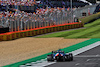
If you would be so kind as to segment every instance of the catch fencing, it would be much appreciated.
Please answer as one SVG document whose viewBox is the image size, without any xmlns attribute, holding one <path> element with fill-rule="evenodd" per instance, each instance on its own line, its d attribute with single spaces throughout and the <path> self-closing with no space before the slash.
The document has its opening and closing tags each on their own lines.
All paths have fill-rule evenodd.
<svg viewBox="0 0 100 67">
<path fill-rule="evenodd" d="M 26 30 L 38 28 L 43 27 L 57 25 L 65 24 L 69 22 L 70 22 L 71 12 L 61 11 L 56 11 L 52 12 L 49 12 L 45 14 L 36 14 L 32 13 L 34 14 L 30 13 L 27 14 L 23 13 L 19 13 L 15 16 L 14 14 L 13 16 L 0 18 L 1 20 L 0 24 L 5 27 L 9 26 L 9 30 L 10 32 L 17 31 Z"/>
<path fill-rule="evenodd" d="M 95 10 L 97 5 L 91 5 L 93 6 L 88 6 L 80 8 L 74 9 L 73 9 L 72 13 L 70 9 L 68 12 L 67 10 L 55 10 L 51 12 L 49 11 L 46 13 L 45 14 L 41 13 L 40 14 L 30 13 L 26 14 L 25 12 L 21 13 L 19 12 L 15 15 L 8 17 L 1 17 L 0 20 L 0 26 L 5 27 L 9 27 L 9 31 L 11 32 L 16 31 L 26 30 L 38 28 L 42 27 L 51 26 L 65 24 L 74 22 L 75 18 L 74 20 L 75 17 L 81 18 L 79 17 L 85 17 L 81 14 L 85 13 L 86 15 L 84 16 L 87 16 L 92 15 Z M 75 22 L 77 22 L 76 20 Z M 71 16 L 72 15 L 74 16 Z"/>
</svg>

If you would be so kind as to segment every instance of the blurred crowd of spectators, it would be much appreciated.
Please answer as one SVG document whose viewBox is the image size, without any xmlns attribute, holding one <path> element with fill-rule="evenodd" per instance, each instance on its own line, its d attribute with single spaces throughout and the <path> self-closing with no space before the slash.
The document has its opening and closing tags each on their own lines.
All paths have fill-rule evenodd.
<svg viewBox="0 0 100 67">
<path fill-rule="evenodd" d="M 61 8 L 57 7 L 58 8 L 53 8 L 48 7 L 44 8 L 39 8 L 35 11 L 37 12 L 29 13 L 22 11 L 16 10 L 16 12 L 9 11 L 5 12 L 1 12 L 0 15 L 0 19 L 1 23 L 5 23 L 3 24 L 8 23 L 9 19 L 11 21 L 18 21 L 19 18 L 20 22 L 23 17 L 24 19 L 23 20 L 24 24 L 25 22 L 26 24 L 27 20 L 28 22 L 31 17 L 31 21 L 34 22 L 38 22 L 42 23 L 42 25 L 41 26 L 46 26 L 44 25 L 43 25 L 44 23 L 45 22 L 49 24 L 50 27 L 52 25 L 65 24 L 65 21 L 67 24 L 68 17 L 70 13 L 65 12 L 68 11 L 70 12 L 70 8 L 65 9 L 65 7 Z M 25 17 L 23 16 L 27 17 L 28 18 L 24 18 Z M 73 10 L 75 10 L 74 8 Z"/>
<path fill-rule="evenodd" d="M 64 10 L 70 10 L 70 8 L 66 8 L 63 6 L 63 7 L 54 7 L 53 9 L 52 7 L 48 6 L 48 7 L 46 7 L 44 6 L 45 4 L 42 1 L 39 4 L 34 1 L 29 1 L 28 0 L 26 1 L 26 0 L 23 0 L 23 1 L 18 1 L 18 2 L 14 0 L 14 1 L 5 0 L 5 1 L 0 0 L 0 8 L 2 8 L 2 10 L 1 11 L 6 11 L 6 12 L 2 12 L 0 13 L 0 18 L 2 16 L 2 17 L 11 16 L 11 15 L 16 15 L 16 10 L 18 13 L 22 13 L 24 10 L 23 11 L 18 10 L 18 6 L 30 6 L 30 7 L 35 5 L 38 5 L 37 8 L 35 8 L 35 11 L 31 12 L 31 13 L 34 13 L 35 12 L 35 14 L 41 14 L 42 13 L 43 14 L 47 13 L 47 12 L 52 12 L 58 9 L 64 11 Z M 3 7 L 3 6 L 6 6 L 6 7 Z M 29 13 L 26 12 L 27 14 Z M 9 9 L 9 8 L 11 8 Z M 15 11 L 13 12 L 13 11 Z M 9 14 L 7 15 L 7 14 Z M 46 2 L 47 3 L 47 2 Z M 7 12 L 8 11 L 8 12 Z M 30 11 L 29 11 L 30 12 Z"/>
<path fill-rule="evenodd" d="M 3 5 L 8 5 L 6 4 L 11 5 L 20 5 L 33 6 L 35 4 L 37 3 L 34 1 L 22 0 L 24 1 L 18 1 L 12 0 L 14 1 L 6 0 L 0 0 L 0 4 Z"/>
<path fill-rule="evenodd" d="M 70 0 L 41 0 L 41 4 L 46 5 L 48 5 L 50 7 L 61 7 L 65 6 L 66 8 L 69 7 L 70 7 Z M 73 4 L 73 8 L 74 6 L 78 7 L 81 6 L 82 7 L 86 5 L 90 5 L 87 3 L 82 1 L 76 0 L 72 0 Z"/>
<path fill-rule="evenodd" d="M 47 24 L 46 23 L 50 25 L 48 26 L 62 24 L 68 23 L 71 19 L 70 20 L 71 15 L 71 11 L 70 7 L 67 7 L 67 9 L 64 3 L 66 2 L 61 2 L 62 4 L 60 7 L 58 3 L 58 7 L 57 4 L 53 3 L 55 1 L 52 1 L 52 4 L 51 1 L 46 1 L 44 2 L 40 1 L 40 3 L 36 3 L 35 1 L 30 1 L 26 0 L 28 1 L 22 0 L 24 1 L 17 1 L 19 2 L 15 1 L 8 1 L 10 0 L 2 1 L 0 0 L 0 7 L 2 7 L 0 14 L 0 25 L 1 23 L 6 24 L 8 24 L 9 27 L 10 22 L 8 21 L 14 21 L 16 24 L 16 22 L 19 23 L 19 21 L 22 22 L 22 18 L 24 23 L 23 24 L 27 22 L 28 21 L 35 22 L 39 23 L 37 24 L 34 26 L 38 25 L 38 28 L 40 23 L 40 27 L 41 25 L 42 27 L 46 25 L 43 24 Z M 73 11 L 74 10 L 78 7 L 73 7 Z M 28 18 L 24 18 L 24 16 L 26 17 Z M 56 6 L 53 5 L 55 4 Z M 50 2 L 51 4 L 50 6 Z M 22 7 L 23 6 L 25 7 Z M 33 8 L 34 7 L 36 8 Z"/>
<path fill-rule="evenodd" d="M 9 11 L 7 10 L 15 11 L 16 8 L 17 10 L 19 6 L 32 6 L 36 5 L 36 2 L 34 1 L 27 1 L 29 0 L 25 1 L 27 0 L 19 1 L 18 2 L 14 0 L 13 1 L 7 0 L 4 1 L 0 0 L 0 11 Z"/>
<path fill-rule="evenodd" d="M 57 7 L 58 8 L 51 8 L 48 7 L 44 8 L 40 8 L 36 9 L 36 12 L 31 13 L 23 12 L 25 11 L 16 10 L 16 12 L 9 11 L 5 12 L 5 11 L 0 12 L 0 18 L 4 17 L 8 17 L 17 16 L 19 13 L 20 15 L 24 13 L 26 15 L 32 14 L 39 15 L 52 14 L 53 12 L 57 11 L 58 13 L 62 11 L 65 12 L 66 11 L 70 11 L 70 8 L 65 9 L 65 7 L 61 8 Z M 75 9 L 74 7 L 73 9 Z M 49 16 L 50 15 L 48 15 L 48 16 Z"/>
<path fill-rule="evenodd" d="M 36 12 L 31 12 L 32 14 L 41 15 L 48 14 L 52 14 L 53 12 L 57 11 L 58 13 L 64 11 L 62 12 L 69 11 L 71 10 L 69 6 L 69 8 L 62 7 L 64 8 L 58 7 L 53 8 L 47 7 L 45 8 L 38 8 L 37 7 Z M 0 19 L 1 17 L 5 17 L 10 16 L 8 17 L 13 16 L 18 16 L 16 15 L 24 13 L 26 15 L 31 14 L 24 11 L 21 11 L 17 9 L 16 10 L 15 12 L 9 11 L 1 11 L 0 14 Z M 74 11 L 76 8 L 73 8 Z M 48 15 L 48 16 L 49 16 L 50 15 Z"/>
<path fill-rule="evenodd" d="M 38 8 L 46 8 L 47 6 L 51 8 L 57 7 L 61 7 L 61 9 L 64 5 L 66 8 L 70 7 L 70 1 L 59 1 L 53 0 L 55 1 L 51 0 L 40 0 L 40 1 L 38 4 L 37 1 L 29 0 L 31 1 L 27 0 L 18 1 L 14 0 L 13 1 L 7 0 L 3 0 L 5 1 L 0 0 L 0 11 L 6 10 L 4 11 L 11 10 L 13 11 L 19 7 L 19 10 L 21 10 L 20 6 L 21 7 L 22 6 L 29 7 L 34 6 L 34 8 L 32 8 L 29 10 L 30 12 L 34 11 Z M 73 3 L 73 7 L 81 7 L 86 5 L 90 5 L 87 3 L 85 3 L 81 1 L 74 1 Z M 27 8 L 26 7 L 26 9 L 27 9 Z M 24 8 L 24 10 L 25 10 L 25 9 Z"/>
</svg>

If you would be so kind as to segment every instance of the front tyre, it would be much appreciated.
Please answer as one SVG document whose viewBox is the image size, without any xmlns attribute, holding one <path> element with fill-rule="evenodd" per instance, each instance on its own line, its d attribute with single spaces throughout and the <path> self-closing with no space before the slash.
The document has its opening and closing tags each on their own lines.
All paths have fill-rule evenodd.
<svg viewBox="0 0 100 67">
<path fill-rule="evenodd" d="M 48 55 L 47 58 L 48 63 L 50 61 L 54 61 L 54 60 L 52 55 Z"/>
</svg>

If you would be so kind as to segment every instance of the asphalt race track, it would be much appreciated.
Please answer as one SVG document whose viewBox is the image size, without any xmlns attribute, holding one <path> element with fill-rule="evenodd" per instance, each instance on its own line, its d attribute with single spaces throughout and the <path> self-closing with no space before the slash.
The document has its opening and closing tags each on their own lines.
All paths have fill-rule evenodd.
<svg viewBox="0 0 100 67">
<path fill-rule="evenodd" d="M 100 67 L 100 46 L 99 46 L 97 47 L 96 47 L 87 51 L 82 53 L 75 56 L 74 55 L 74 60 L 69 62 L 68 61 L 66 62 L 58 62 L 54 64 L 47 66 L 44 67 Z"/>
</svg>

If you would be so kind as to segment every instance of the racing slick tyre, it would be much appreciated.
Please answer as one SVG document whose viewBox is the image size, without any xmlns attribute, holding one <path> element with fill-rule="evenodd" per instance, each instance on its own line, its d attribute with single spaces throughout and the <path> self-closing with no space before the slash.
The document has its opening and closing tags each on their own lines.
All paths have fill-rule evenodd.
<svg viewBox="0 0 100 67">
<path fill-rule="evenodd" d="M 48 55 L 47 58 L 48 63 L 50 61 L 54 61 L 54 60 L 52 55 Z"/>
<path fill-rule="evenodd" d="M 70 61 L 73 61 L 73 54 L 71 53 L 69 54 L 70 58 Z"/>
<path fill-rule="evenodd" d="M 63 62 L 67 61 L 66 60 L 64 55 L 63 58 Z"/>
<path fill-rule="evenodd" d="M 70 56 L 69 55 L 65 55 L 65 59 L 66 61 L 70 61 Z"/>
</svg>

